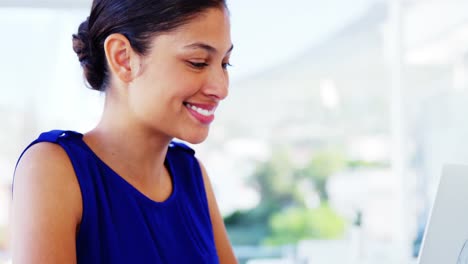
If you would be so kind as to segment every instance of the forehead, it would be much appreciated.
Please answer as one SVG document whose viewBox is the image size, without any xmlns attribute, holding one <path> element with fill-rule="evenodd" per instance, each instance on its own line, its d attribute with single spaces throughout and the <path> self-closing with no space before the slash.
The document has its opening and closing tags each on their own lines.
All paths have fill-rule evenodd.
<svg viewBox="0 0 468 264">
<path fill-rule="evenodd" d="M 226 30 L 229 30 L 230 26 L 229 14 L 225 8 L 210 8 L 197 15 L 184 24 L 174 30 L 175 33 L 179 32 L 190 31 L 194 32 L 201 33 L 200 31 L 211 31 L 218 32 Z"/>
<path fill-rule="evenodd" d="M 170 32 L 159 35 L 155 38 L 155 45 L 165 43 L 175 48 L 179 48 L 195 42 L 203 42 L 222 50 L 227 49 L 231 46 L 230 26 L 229 15 L 225 8 L 210 8 L 193 18 L 183 25 Z"/>
</svg>

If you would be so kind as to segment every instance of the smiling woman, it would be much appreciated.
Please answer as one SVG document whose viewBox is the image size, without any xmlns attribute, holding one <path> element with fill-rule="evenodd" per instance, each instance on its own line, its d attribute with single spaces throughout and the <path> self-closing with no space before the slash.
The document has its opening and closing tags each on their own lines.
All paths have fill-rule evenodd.
<svg viewBox="0 0 468 264">
<path fill-rule="evenodd" d="M 83 134 L 74 131 L 56 130 L 43 133 L 22 153 L 15 174 L 13 207 L 12 244 L 13 263 L 236 263 L 206 171 L 188 146 L 171 141 L 176 138 L 195 144 L 205 140 L 217 106 L 228 94 L 228 77 L 227 68 L 232 48 L 228 10 L 223 0 L 175 1 L 125 0 L 94 0 L 90 15 L 73 37 L 73 48 L 77 54 L 89 87 L 106 93 L 104 109 L 101 120 L 93 130 Z"/>
</svg>

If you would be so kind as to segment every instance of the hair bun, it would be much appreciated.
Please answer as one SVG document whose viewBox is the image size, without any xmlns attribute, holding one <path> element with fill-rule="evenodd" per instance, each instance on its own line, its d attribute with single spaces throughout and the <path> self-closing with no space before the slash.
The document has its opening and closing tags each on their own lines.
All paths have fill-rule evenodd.
<svg viewBox="0 0 468 264">
<path fill-rule="evenodd" d="M 92 41 L 92 37 L 89 31 L 89 16 L 86 21 L 82 22 L 78 29 L 78 33 L 73 35 L 73 49 L 77 55 L 80 63 L 83 69 L 83 73 L 90 88 L 97 90 L 102 90 L 104 81 L 105 74 L 104 70 L 103 65 L 99 60 L 100 59 L 99 54 L 94 54 L 93 51 Z"/>
<path fill-rule="evenodd" d="M 73 49 L 74 51 L 77 55 L 79 60 L 82 65 L 86 63 L 90 56 L 89 37 L 89 29 L 88 25 L 89 17 L 86 21 L 82 22 L 78 29 L 78 33 L 77 34 L 73 34 Z"/>
</svg>

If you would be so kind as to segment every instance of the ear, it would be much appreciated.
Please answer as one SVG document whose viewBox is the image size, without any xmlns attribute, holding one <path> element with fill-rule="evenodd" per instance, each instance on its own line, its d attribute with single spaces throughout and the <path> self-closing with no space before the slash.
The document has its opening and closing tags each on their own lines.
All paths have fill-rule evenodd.
<svg viewBox="0 0 468 264">
<path fill-rule="evenodd" d="M 109 69 L 113 76 L 119 80 L 125 83 L 129 83 L 137 76 L 139 69 L 140 61 L 140 56 L 135 52 L 131 46 L 129 41 L 124 35 L 115 33 L 108 36 L 104 43 L 104 49 Z"/>
</svg>

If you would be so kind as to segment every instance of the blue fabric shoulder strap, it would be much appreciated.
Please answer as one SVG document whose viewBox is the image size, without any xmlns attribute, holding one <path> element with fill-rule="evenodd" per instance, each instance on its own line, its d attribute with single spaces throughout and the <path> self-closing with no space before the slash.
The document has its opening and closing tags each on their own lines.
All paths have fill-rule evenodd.
<svg viewBox="0 0 468 264">
<path fill-rule="evenodd" d="M 43 142 L 57 143 L 60 136 L 61 137 L 67 131 L 61 130 L 52 130 L 52 131 L 41 133 L 39 137 L 28 145 L 23 151 L 19 157 L 16 164 L 15 169 L 16 172 L 16 166 L 17 168 L 19 162 L 26 151 L 32 146 L 38 143 Z"/>
<path fill-rule="evenodd" d="M 41 133 L 37 140 L 35 141 L 41 142 L 45 141 L 46 142 L 51 142 L 55 143 L 57 142 L 59 137 L 63 136 L 65 133 L 65 131 L 63 130 L 52 130 L 52 131 Z"/>
</svg>

